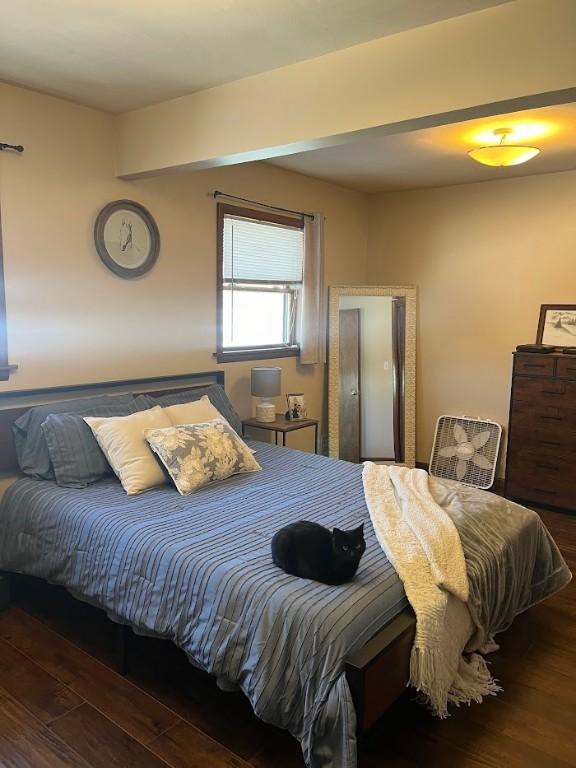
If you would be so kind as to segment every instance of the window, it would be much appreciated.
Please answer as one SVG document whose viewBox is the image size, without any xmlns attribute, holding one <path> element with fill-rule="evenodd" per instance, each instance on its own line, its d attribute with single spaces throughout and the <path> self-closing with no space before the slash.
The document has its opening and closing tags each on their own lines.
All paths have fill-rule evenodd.
<svg viewBox="0 0 576 768">
<path fill-rule="evenodd" d="M 301 220 L 275 214 L 220 204 L 218 210 L 218 332 L 217 361 L 245 360 L 297 355 L 296 327 L 302 288 L 304 244 L 303 224 Z"/>
</svg>

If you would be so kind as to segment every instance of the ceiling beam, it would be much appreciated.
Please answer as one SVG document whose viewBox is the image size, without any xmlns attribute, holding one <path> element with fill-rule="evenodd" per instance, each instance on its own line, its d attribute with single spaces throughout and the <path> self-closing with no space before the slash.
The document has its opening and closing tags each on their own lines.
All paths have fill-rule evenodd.
<svg viewBox="0 0 576 768">
<path fill-rule="evenodd" d="M 490 115 L 576 100 L 576 3 L 572 0 L 520 0 L 414 29 L 156 105 L 118 115 L 119 136 L 117 174 L 127 178 L 273 158 L 280 155 L 344 143 L 366 136 L 395 133 Z"/>
</svg>

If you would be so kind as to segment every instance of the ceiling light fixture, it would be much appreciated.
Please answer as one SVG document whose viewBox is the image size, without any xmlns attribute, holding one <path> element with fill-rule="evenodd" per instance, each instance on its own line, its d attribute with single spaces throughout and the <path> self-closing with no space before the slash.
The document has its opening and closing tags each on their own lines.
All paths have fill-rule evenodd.
<svg viewBox="0 0 576 768">
<path fill-rule="evenodd" d="M 536 156 L 540 153 L 540 149 L 530 146 L 507 144 L 504 143 L 507 136 L 513 133 L 513 130 L 509 128 L 500 128 L 493 131 L 495 137 L 500 139 L 500 143 L 493 145 L 485 146 L 473 149 L 468 152 L 468 155 L 477 162 L 484 165 L 495 167 L 500 167 L 518 165 L 528 161 Z"/>
</svg>

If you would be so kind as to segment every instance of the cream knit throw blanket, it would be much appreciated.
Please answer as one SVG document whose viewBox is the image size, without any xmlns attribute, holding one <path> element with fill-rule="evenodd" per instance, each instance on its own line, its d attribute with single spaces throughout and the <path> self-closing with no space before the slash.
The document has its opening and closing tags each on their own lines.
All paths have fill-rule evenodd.
<svg viewBox="0 0 576 768">
<path fill-rule="evenodd" d="M 367 461 L 362 472 L 366 501 L 377 538 L 403 583 L 407 597 L 416 615 L 416 633 L 411 655 L 410 684 L 423 694 L 435 714 L 446 718 L 448 703 L 469 703 L 474 700 L 480 702 L 483 696 L 496 693 L 500 688 L 492 678 L 482 657 L 477 654 L 465 658 L 462 653 L 473 631 L 473 624 L 467 606 L 469 588 L 464 555 L 459 535 L 451 519 L 435 501 L 428 488 L 428 474 L 422 470 L 380 465 Z"/>
</svg>

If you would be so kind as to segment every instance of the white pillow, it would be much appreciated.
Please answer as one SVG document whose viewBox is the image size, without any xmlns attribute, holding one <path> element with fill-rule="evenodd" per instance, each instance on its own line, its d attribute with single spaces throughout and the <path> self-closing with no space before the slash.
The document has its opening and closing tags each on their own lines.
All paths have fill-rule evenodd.
<svg viewBox="0 0 576 768">
<path fill-rule="evenodd" d="M 207 422 L 216 419 L 220 419 L 228 422 L 211 402 L 208 396 L 204 395 L 200 399 L 185 403 L 164 407 L 164 411 L 170 420 L 171 426 L 180 426 L 186 424 L 194 424 Z"/>
<path fill-rule="evenodd" d="M 88 424 L 112 468 L 120 480 L 125 491 L 130 495 L 137 494 L 166 482 L 165 474 L 150 449 L 144 436 L 145 430 L 171 427 L 172 423 L 161 406 L 156 406 L 150 409 L 122 417 L 84 417 L 84 421 Z"/>
<path fill-rule="evenodd" d="M 166 407 L 163 407 L 171 422 L 172 426 L 180 426 L 188 424 L 197 424 L 219 419 L 224 422 L 233 429 L 227 420 L 211 402 L 208 396 L 204 395 L 198 400 Z M 247 446 L 249 451 L 255 455 L 256 450 Z"/>
</svg>

